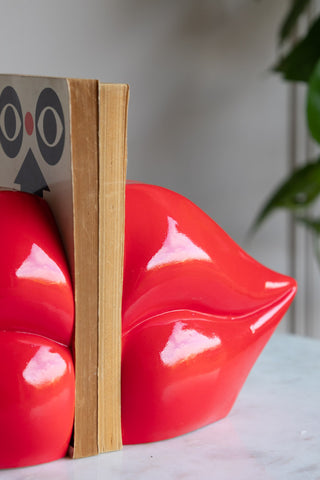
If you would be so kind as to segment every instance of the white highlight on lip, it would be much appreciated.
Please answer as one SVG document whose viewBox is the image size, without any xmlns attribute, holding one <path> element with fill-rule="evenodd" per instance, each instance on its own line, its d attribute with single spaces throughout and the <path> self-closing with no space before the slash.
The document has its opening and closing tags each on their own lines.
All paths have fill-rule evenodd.
<svg viewBox="0 0 320 480">
<path fill-rule="evenodd" d="M 28 363 L 23 372 L 23 377 L 27 383 L 35 387 L 40 388 L 46 385 L 53 383 L 61 378 L 65 374 L 67 367 L 65 360 L 57 353 L 49 351 L 51 347 L 41 346 L 36 353 Z"/>
<path fill-rule="evenodd" d="M 182 322 L 176 323 L 165 347 L 160 354 L 161 359 L 164 364 L 168 366 L 172 366 L 179 362 L 187 360 L 191 357 L 193 357 L 208 350 L 217 348 L 221 343 L 221 339 L 215 335 L 208 337 L 193 329 L 185 328 L 186 324 Z"/>
<path fill-rule="evenodd" d="M 57 265 L 37 244 L 33 244 L 29 255 L 17 270 L 15 275 L 19 278 L 29 278 L 42 280 L 57 283 L 65 283 L 66 281 L 65 277 L 63 273 Z"/>
<path fill-rule="evenodd" d="M 203 260 L 210 261 L 211 259 L 207 253 L 195 244 L 184 234 L 177 231 L 177 222 L 172 218 L 168 216 L 168 229 L 167 236 L 160 250 L 152 257 L 147 266 L 147 271 L 157 267 L 174 263 L 183 262 L 189 260 Z"/>
<path fill-rule="evenodd" d="M 277 304 L 271 309 L 260 317 L 255 323 L 250 326 L 250 329 L 253 334 L 255 334 L 257 330 L 258 330 L 274 316 L 287 302 L 287 296 L 285 296 L 283 300 L 279 303 Z"/>
<path fill-rule="evenodd" d="M 270 281 L 266 281 L 265 284 L 265 288 L 270 289 L 276 289 L 289 286 L 287 281 L 277 282 Z"/>
</svg>

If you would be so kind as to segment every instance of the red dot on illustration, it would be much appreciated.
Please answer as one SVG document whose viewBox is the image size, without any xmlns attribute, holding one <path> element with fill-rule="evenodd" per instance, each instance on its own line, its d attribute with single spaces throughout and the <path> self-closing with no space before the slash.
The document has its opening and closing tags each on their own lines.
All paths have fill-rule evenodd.
<svg viewBox="0 0 320 480">
<path fill-rule="evenodd" d="M 33 131 L 34 125 L 33 118 L 30 112 L 27 112 L 25 116 L 25 128 L 28 135 L 31 135 Z"/>
</svg>

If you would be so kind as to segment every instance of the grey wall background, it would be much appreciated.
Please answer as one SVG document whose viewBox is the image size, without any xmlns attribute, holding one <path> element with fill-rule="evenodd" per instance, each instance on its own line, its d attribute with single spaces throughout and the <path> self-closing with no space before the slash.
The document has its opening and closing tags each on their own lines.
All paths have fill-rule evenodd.
<svg viewBox="0 0 320 480">
<path fill-rule="evenodd" d="M 287 222 L 285 214 L 279 213 L 267 222 L 250 243 L 245 242 L 246 233 L 259 207 L 287 169 L 287 87 L 267 70 L 277 57 L 276 33 L 287 6 L 287 0 L 161 0 L 50 0 L 0 0 L 0 69 L 2 73 L 14 73 L 96 78 L 106 82 L 129 82 L 131 90 L 128 139 L 128 178 L 169 187 L 189 197 L 210 215 L 241 245 L 258 260 L 283 273 L 288 273 L 287 242 Z"/>
</svg>

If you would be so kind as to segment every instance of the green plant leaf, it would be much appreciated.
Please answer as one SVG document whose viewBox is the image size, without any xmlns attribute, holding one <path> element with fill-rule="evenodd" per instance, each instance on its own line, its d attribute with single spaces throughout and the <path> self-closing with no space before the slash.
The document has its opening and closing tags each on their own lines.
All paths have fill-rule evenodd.
<svg viewBox="0 0 320 480">
<path fill-rule="evenodd" d="M 320 218 L 313 218 L 301 216 L 296 217 L 297 221 L 303 224 L 308 228 L 315 233 L 315 234 L 320 235 Z"/>
<path fill-rule="evenodd" d="M 255 220 L 251 229 L 251 233 L 254 233 L 264 220 L 275 210 L 281 208 L 292 210 L 298 210 L 311 204 L 317 197 L 320 193 L 320 157 L 318 160 L 309 163 L 295 170 L 292 175 L 287 178 L 274 192 L 259 212 Z"/>
<path fill-rule="evenodd" d="M 281 25 L 279 33 L 279 40 L 280 44 L 284 42 L 290 35 L 295 27 L 300 16 L 304 13 L 306 9 L 310 4 L 311 0 L 294 0 L 289 11 Z"/>
<path fill-rule="evenodd" d="M 306 36 L 295 45 L 292 50 L 273 67 L 273 71 L 277 72 L 282 74 L 283 78 L 289 81 L 295 81 L 308 82 L 315 67 L 320 57 L 320 18 L 319 16 L 311 26 Z"/>
<path fill-rule="evenodd" d="M 320 142 L 320 61 L 318 61 L 309 82 L 307 97 L 307 116 L 309 129 L 312 136 L 319 144 Z"/>
<path fill-rule="evenodd" d="M 315 256 L 317 260 L 318 265 L 320 268 L 320 218 L 311 218 L 307 216 L 300 216 L 296 218 L 297 221 L 305 225 L 307 229 L 309 229 L 313 234 L 313 247 Z"/>
</svg>

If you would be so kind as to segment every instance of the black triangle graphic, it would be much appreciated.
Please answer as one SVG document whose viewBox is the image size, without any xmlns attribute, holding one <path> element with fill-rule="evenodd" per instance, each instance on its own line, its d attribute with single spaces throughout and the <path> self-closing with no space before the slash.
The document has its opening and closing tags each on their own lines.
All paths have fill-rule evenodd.
<svg viewBox="0 0 320 480">
<path fill-rule="evenodd" d="M 21 186 L 21 191 L 35 194 L 43 198 L 43 190 L 50 191 L 50 190 L 42 173 L 35 158 L 31 149 L 30 148 L 21 167 L 14 182 L 15 183 Z"/>
</svg>

